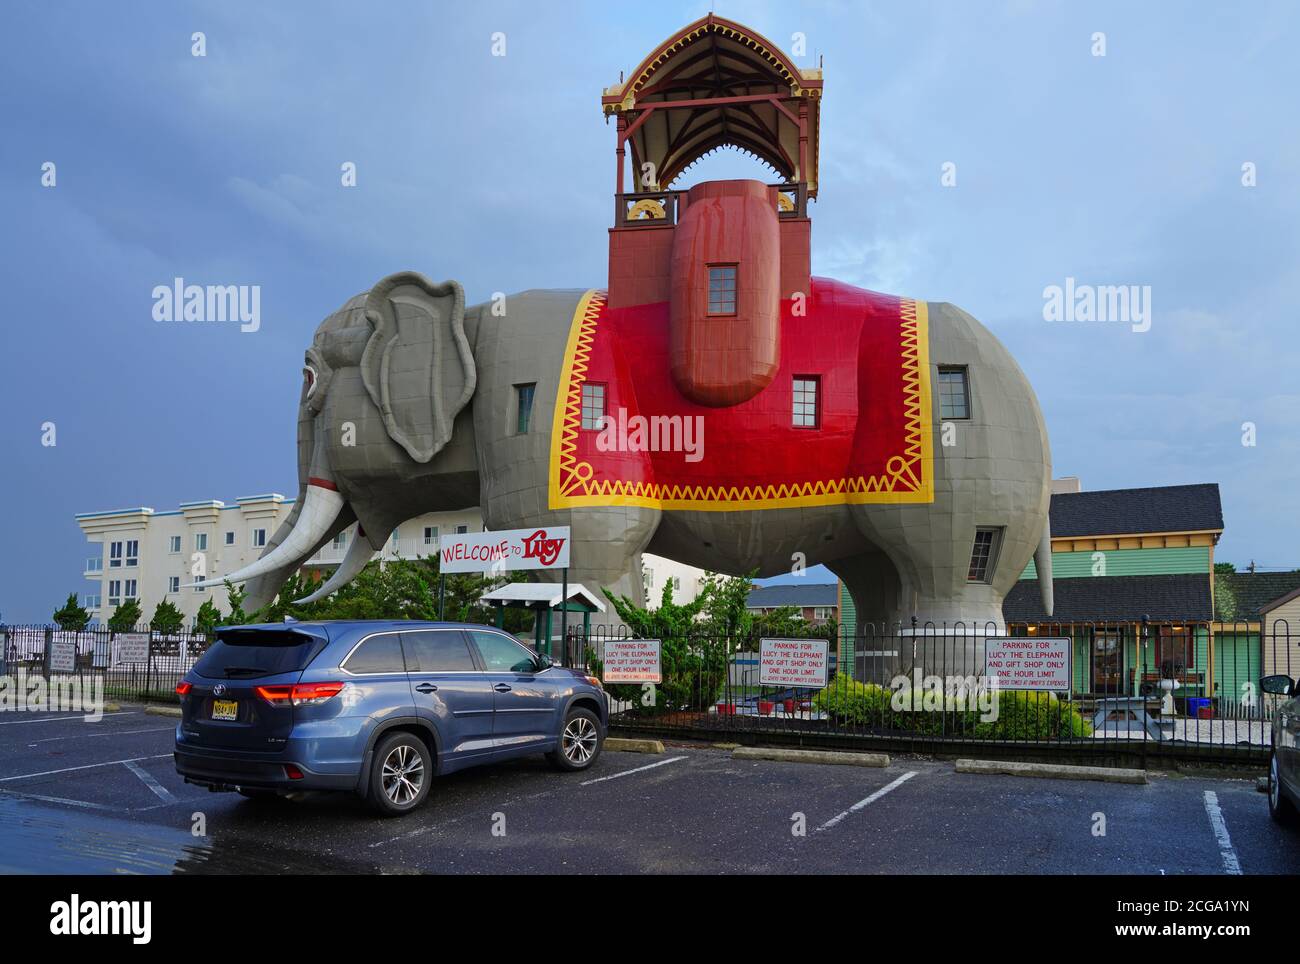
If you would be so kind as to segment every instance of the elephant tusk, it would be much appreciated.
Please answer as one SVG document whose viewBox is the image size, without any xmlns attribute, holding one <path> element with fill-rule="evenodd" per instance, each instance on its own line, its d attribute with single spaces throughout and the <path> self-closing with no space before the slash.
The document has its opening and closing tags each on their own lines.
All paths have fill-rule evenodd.
<svg viewBox="0 0 1300 964">
<path fill-rule="evenodd" d="M 359 530 L 349 547 L 344 559 L 332 575 L 317 589 L 309 595 L 294 601 L 294 605 L 304 605 L 326 597 L 345 586 L 362 571 L 376 553 Z"/>
<path fill-rule="evenodd" d="M 296 525 L 279 546 L 250 565 L 233 573 L 216 578 L 188 584 L 186 588 L 214 588 L 226 583 L 242 583 L 285 565 L 297 562 L 306 557 L 313 547 L 327 532 L 344 505 L 344 499 L 336 489 L 325 487 L 314 483 L 307 484 L 304 504 Z"/>
</svg>

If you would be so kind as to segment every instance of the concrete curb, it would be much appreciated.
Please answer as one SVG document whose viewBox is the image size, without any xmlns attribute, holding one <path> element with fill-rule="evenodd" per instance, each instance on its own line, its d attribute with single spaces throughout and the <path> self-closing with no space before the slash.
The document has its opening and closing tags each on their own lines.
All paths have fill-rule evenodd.
<svg viewBox="0 0 1300 964">
<path fill-rule="evenodd" d="M 115 713 L 121 711 L 121 705 L 114 702 L 104 702 L 102 709 L 104 713 Z"/>
<path fill-rule="evenodd" d="M 742 747 L 733 751 L 731 758 L 745 760 L 761 760 L 785 762 L 872 767 L 881 768 L 889 766 L 889 758 L 887 754 L 875 753 L 754 747 Z"/>
<path fill-rule="evenodd" d="M 665 753 L 665 748 L 662 742 L 658 740 L 608 737 L 604 742 L 604 749 L 617 752 L 633 752 L 659 754 Z"/>
<path fill-rule="evenodd" d="M 144 710 L 144 714 L 179 718 L 183 715 L 180 707 L 156 706 L 146 706 Z"/>
<path fill-rule="evenodd" d="M 1117 768 L 1004 761 L 958 759 L 955 764 L 955 771 L 961 773 L 989 774 L 1130 784 L 1145 784 L 1149 781 L 1144 770 Z"/>
</svg>

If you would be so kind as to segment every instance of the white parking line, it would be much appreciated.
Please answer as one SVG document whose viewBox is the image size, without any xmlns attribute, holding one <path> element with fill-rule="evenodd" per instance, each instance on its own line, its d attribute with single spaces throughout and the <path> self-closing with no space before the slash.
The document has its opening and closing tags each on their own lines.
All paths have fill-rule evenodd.
<svg viewBox="0 0 1300 964">
<path fill-rule="evenodd" d="M 53 717 L 45 717 L 37 719 L 0 721 L 0 725 L 11 725 L 73 720 L 85 720 L 85 714 L 77 714 L 72 715 Z M 103 718 L 126 715 L 134 715 L 140 711 L 121 711 L 119 712 L 105 713 L 100 716 Z"/>
<path fill-rule="evenodd" d="M 158 782 L 159 781 L 141 767 L 134 761 L 124 761 L 124 765 L 140 779 L 155 795 L 168 804 L 175 803 L 177 798 Z"/>
<path fill-rule="evenodd" d="M 53 796 L 23 793 L 16 791 L 0 790 L 0 794 L 17 799 L 35 800 L 90 809 L 109 811 L 114 811 L 117 809 L 107 805 Z"/>
<path fill-rule="evenodd" d="M 173 757 L 173 753 L 164 753 L 155 755 L 121 760 L 117 760 L 26 774 L 22 774 L 4 777 L 0 777 L 0 783 L 77 771 L 114 765 Z"/>
<path fill-rule="evenodd" d="M 832 818 L 815 829 L 819 832 L 828 829 L 838 824 L 848 816 L 860 810 L 883 797 L 913 777 L 917 775 L 917 771 L 908 771 L 889 784 L 873 793 Z"/>
<path fill-rule="evenodd" d="M 618 778 L 670 764 L 688 758 L 685 756 L 678 756 L 643 766 L 582 782 L 579 786 L 586 786 Z"/>
<path fill-rule="evenodd" d="M 1231 875 L 1241 875 L 1242 872 L 1238 858 L 1232 844 L 1223 814 L 1216 793 L 1207 789 L 1204 793 L 1204 805 L 1217 841 L 1225 873 Z"/>
<path fill-rule="evenodd" d="M 158 732 L 174 732 L 175 727 L 168 726 L 166 727 L 155 727 L 144 729 L 121 731 L 110 731 L 78 734 L 74 736 L 65 736 L 41 739 L 28 744 L 30 748 L 42 743 L 61 741 L 71 739 L 80 739 L 97 737 L 131 735 Z"/>
</svg>

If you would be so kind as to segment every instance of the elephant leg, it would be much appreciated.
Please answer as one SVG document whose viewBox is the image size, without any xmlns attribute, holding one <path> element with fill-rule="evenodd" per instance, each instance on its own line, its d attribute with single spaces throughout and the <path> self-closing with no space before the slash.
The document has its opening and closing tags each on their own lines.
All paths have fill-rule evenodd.
<svg viewBox="0 0 1300 964">
<path fill-rule="evenodd" d="M 840 670 L 862 681 L 888 682 L 898 673 L 901 659 L 897 643 L 898 627 L 887 620 L 897 607 L 900 582 L 896 568 L 888 556 L 879 550 L 871 550 L 824 563 L 844 584 L 854 605 L 855 629 L 851 636 L 844 634 L 842 613 L 839 661 Z"/>
</svg>

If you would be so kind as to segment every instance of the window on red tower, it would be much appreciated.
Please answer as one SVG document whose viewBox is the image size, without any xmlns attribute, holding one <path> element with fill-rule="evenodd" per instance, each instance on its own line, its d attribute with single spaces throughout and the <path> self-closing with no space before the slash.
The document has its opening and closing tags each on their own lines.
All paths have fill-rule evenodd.
<svg viewBox="0 0 1300 964">
<path fill-rule="evenodd" d="M 708 269 L 709 273 L 709 290 L 708 315 L 734 315 L 736 311 L 737 265 L 710 265 Z"/>
</svg>

